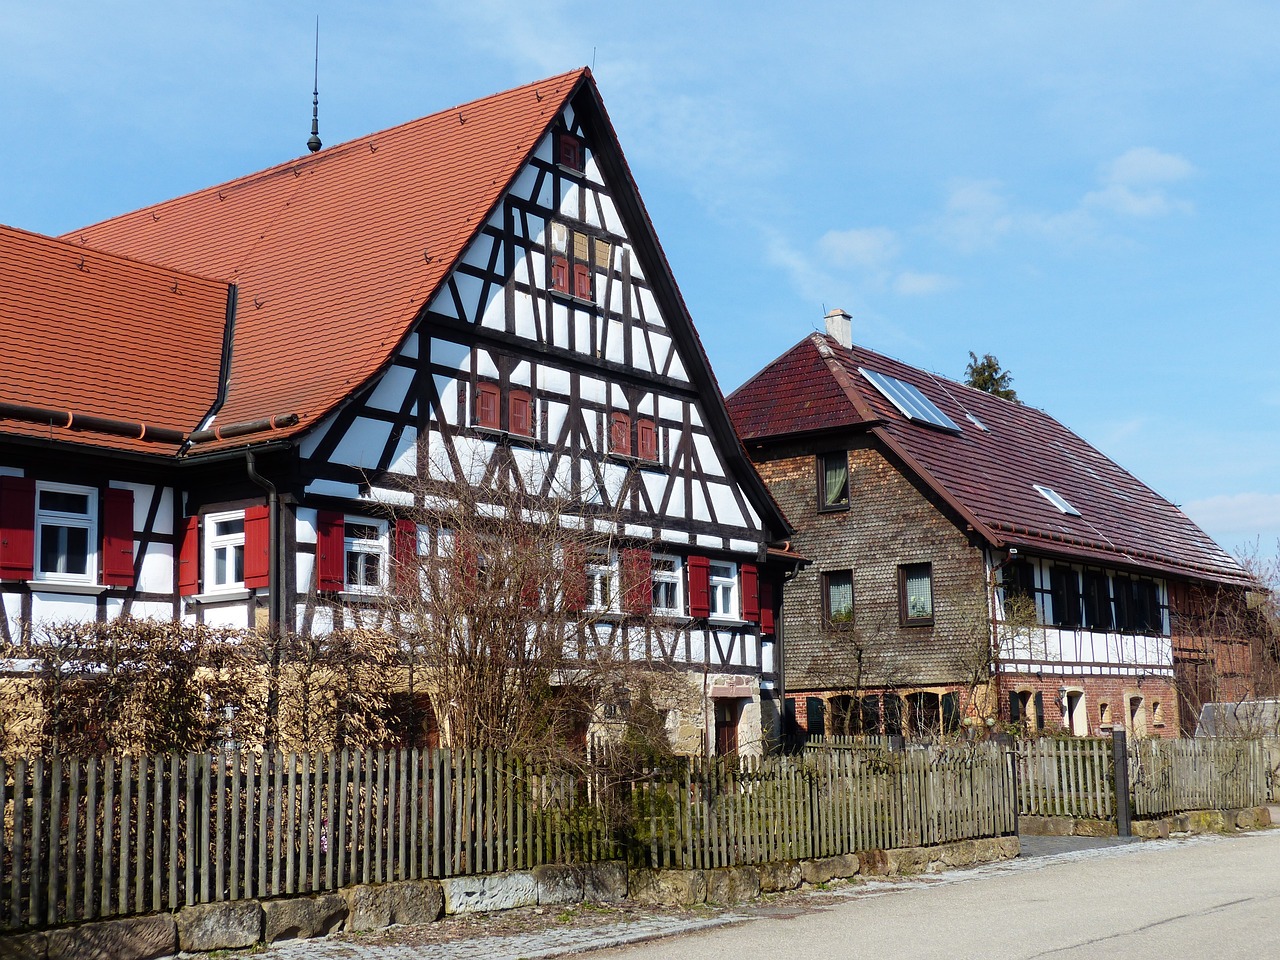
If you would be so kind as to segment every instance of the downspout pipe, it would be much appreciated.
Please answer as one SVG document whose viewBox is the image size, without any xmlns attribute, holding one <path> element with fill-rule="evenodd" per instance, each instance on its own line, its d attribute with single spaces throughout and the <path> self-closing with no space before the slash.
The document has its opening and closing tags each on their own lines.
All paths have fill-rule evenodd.
<svg viewBox="0 0 1280 960">
<path fill-rule="evenodd" d="M 268 526 L 269 589 L 268 604 L 268 620 L 270 633 L 274 638 L 279 635 L 282 618 L 280 614 L 282 595 L 280 576 L 279 516 L 280 512 L 278 489 L 257 471 L 255 452 L 247 449 L 245 453 L 247 474 L 250 479 L 267 492 L 269 509 Z"/>
</svg>

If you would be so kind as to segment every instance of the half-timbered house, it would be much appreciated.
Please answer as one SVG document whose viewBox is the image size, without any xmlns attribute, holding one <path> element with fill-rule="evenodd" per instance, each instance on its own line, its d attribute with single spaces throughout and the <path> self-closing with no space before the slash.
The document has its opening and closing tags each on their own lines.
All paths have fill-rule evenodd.
<svg viewBox="0 0 1280 960">
<path fill-rule="evenodd" d="M 429 483 L 500 483 L 543 496 L 564 489 L 614 513 L 616 548 L 587 559 L 602 571 L 594 628 L 638 632 L 623 645 L 633 655 L 681 667 L 704 712 L 670 721 L 685 749 L 747 747 L 769 723 L 776 682 L 775 581 L 790 560 L 769 549 L 790 531 L 733 432 L 721 395 L 588 70 L 579 70 L 470 103 L 55 238 L 0 231 L 0 319 L 8 342 L 0 389 L 0 625 L 12 635 L 46 619 L 141 614 L 304 633 L 329 629 L 385 590 L 399 551 L 433 550 L 436 531 L 412 529 L 401 515 Z M 644 587 L 622 602 L 623 557 L 630 572 L 641 566 Z"/>
<path fill-rule="evenodd" d="M 1247 695 L 1258 653 L 1238 619 L 1215 615 L 1240 603 L 1247 572 L 1177 508 L 1046 413 L 945 379 L 852 343 L 849 315 L 832 310 L 826 333 L 807 336 L 731 395 L 727 401 L 741 438 L 796 530 L 794 547 L 813 561 L 787 588 L 785 682 L 798 728 L 811 732 L 925 734 L 993 721 L 1037 731 L 1091 734 L 1121 726 L 1140 736 L 1190 733 L 1201 702 Z"/>
</svg>

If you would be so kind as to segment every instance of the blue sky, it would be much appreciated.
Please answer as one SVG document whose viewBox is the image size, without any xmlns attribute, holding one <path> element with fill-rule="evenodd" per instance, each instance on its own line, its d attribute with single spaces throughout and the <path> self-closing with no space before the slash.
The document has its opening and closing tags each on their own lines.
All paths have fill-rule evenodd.
<svg viewBox="0 0 1280 960">
<path fill-rule="evenodd" d="M 1263 2 L 889 3 L 545 3 L 471 2 L 0 3 L 0 222 L 53 234 L 301 155 L 309 132 L 314 16 L 320 15 L 321 138 L 330 145 L 539 77 L 592 63 L 608 109 L 721 384 L 727 393 L 814 328 L 828 307 L 849 309 L 859 343 L 959 379 L 970 351 L 996 353 L 1024 401 L 1047 410 L 1189 513 L 1229 550 L 1255 541 L 1271 556 L 1280 538 L 1280 189 L 1280 7 Z"/>
</svg>

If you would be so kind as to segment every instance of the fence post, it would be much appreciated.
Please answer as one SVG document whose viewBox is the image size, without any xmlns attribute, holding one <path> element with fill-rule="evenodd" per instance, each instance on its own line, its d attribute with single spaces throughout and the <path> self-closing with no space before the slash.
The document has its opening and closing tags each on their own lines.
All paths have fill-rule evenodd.
<svg viewBox="0 0 1280 960">
<path fill-rule="evenodd" d="M 1131 810 L 1126 733 L 1123 728 L 1113 728 L 1111 732 L 1114 767 L 1116 811 L 1118 835 L 1122 837 L 1131 837 Z"/>
</svg>

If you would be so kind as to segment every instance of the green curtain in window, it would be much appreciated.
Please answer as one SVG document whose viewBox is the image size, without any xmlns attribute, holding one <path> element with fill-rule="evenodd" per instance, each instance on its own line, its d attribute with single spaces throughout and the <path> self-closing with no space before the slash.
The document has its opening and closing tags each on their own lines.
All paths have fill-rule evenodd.
<svg viewBox="0 0 1280 960">
<path fill-rule="evenodd" d="M 840 506 L 848 503 L 848 463 L 847 456 L 839 455 L 830 455 L 824 458 L 824 505 L 830 507 Z"/>
</svg>

